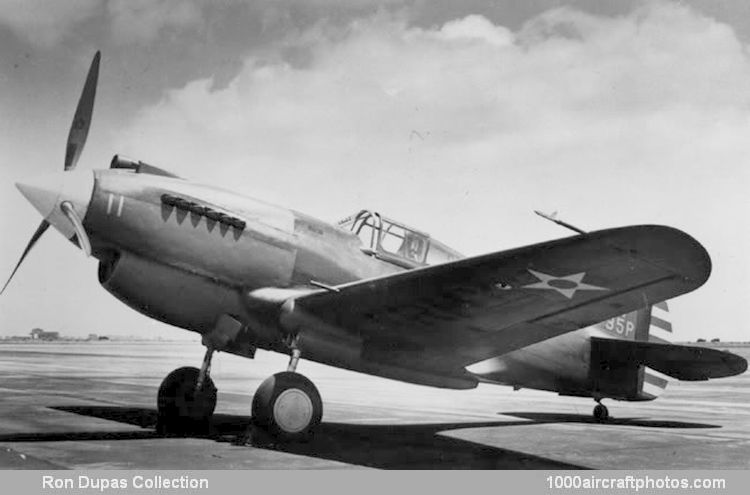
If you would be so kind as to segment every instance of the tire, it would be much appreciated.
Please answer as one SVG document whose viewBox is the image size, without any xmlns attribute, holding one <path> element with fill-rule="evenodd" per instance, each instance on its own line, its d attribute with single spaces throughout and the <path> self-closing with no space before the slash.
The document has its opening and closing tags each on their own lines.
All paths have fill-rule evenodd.
<svg viewBox="0 0 750 495">
<path fill-rule="evenodd" d="M 603 405 L 599 404 L 594 407 L 593 415 L 596 420 L 602 422 L 609 420 L 609 413 L 607 407 Z"/>
<path fill-rule="evenodd" d="M 210 421 L 216 406 L 217 398 L 217 390 L 211 378 L 207 377 L 200 392 L 196 395 L 195 388 L 200 371 L 196 368 L 192 367 L 184 367 L 175 370 L 164 379 L 159 389 L 157 400 L 158 413 L 157 426 L 157 432 L 161 434 L 185 436 L 183 435 L 206 435 L 209 431 Z"/>
<path fill-rule="evenodd" d="M 278 440 L 290 442 L 307 441 L 311 438 L 321 421 L 323 411 L 321 398 L 317 389 L 311 381 L 302 375 L 291 372 L 280 372 L 266 379 L 257 390 L 253 398 L 252 411 L 253 423 L 269 433 Z"/>
</svg>

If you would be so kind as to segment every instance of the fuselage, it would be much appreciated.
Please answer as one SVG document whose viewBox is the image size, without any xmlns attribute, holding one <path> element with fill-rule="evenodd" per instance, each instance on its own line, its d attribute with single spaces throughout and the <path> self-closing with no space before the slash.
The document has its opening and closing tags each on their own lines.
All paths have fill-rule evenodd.
<svg viewBox="0 0 750 495">
<path fill-rule="evenodd" d="M 207 336 L 225 314 L 245 325 L 227 351 L 251 357 L 256 347 L 286 353 L 285 339 L 289 337 L 280 317 L 281 303 L 289 295 L 402 271 L 405 267 L 382 259 L 363 248 L 360 238 L 354 233 L 309 216 L 225 190 L 166 176 L 127 170 L 112 169 L 76 172 L 56 194 L 29 198 L 45 216 L 66 200 L 73 202 L 91 242 L 92 254 L 100 260 L 99 279 L 102 286 L 131 308 L 160 321 Z M 482 381 L 547 390 L 572 395 L 592 395 L 590 336 L 619 337 L 600 324 L 530 346 L 467 368 Z M 422 379 L 411 379 L 405 362 L 404 369 L 384 369 L 362 361 L 361 352 L 362 341 L 356 333 L 320 328 L 313 330 L 305 342 L 304 357 L 322 363 L 388 377 L 430 384 Z M 67 237 L 76 241 L 66 222 L 50 217 L 50 222 Z M 609 397 L 637 399 L 630 391 L 610 393 Z M 90 198 L 82 191 L 89 186 Z"/>
</svg>

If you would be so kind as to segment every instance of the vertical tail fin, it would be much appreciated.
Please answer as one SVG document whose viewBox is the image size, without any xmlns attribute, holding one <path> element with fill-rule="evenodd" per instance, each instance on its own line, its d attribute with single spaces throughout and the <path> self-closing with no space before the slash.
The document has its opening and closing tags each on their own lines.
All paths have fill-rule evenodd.
<svg viewBox="0 0 750 495">
<path fill-rule="evenodd" d="M 597 342 L 592 348 L 593 376 L 596 389 L 603 395 L 634 400 L 651 400 L 663 393 L 668 383 L 667 376 L 644 365 L 613 355 L 611 350 L 607 350 L 606 340 Z M 597 325 L 598 329 L 616 340 L 665 343 L 670 342 L 672 330 L 670 321 L 668 303 L 664 301 L 651 306 L 647 306 L 639 310 L 610 319 Z"/>
<path fill-rule="evenodd" d="M 624 340 L 643 341 L 662 343 L 670 343 L 672 338 L 672 326 L 670 321 L 668 303 L 664 301 L 651 306 L 607 320 L 597 325 L 598 329 L 603 331 L 612 337 Z"/>
<path fill-rule="evenodd" d="M 605 321 L 596 326 L 610 336 L 618 339 L 636 341 L 649 341 L 650 308 L 647 307 L 642 309 L 618 316 Z"/>
</svg>

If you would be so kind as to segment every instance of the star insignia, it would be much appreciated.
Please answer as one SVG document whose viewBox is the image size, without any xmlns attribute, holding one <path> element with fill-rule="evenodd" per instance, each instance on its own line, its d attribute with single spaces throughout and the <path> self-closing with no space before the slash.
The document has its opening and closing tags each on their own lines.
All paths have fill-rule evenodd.
<svg viewBox="0 0 750 495">
<path fill-rule="evenodd" d="M 540 281 L 538 282 L 523 286 L 521 288 L 534 289 L 544 289 L 556 291 L 571 300 L 578 290 L 600 291 L 609 290 L 609 289 L 581 282 L 585 276 L 586 272 L 582 272 L 562 277 L 558 277 L 533 270 L 526 269 Z"/>
</svg>

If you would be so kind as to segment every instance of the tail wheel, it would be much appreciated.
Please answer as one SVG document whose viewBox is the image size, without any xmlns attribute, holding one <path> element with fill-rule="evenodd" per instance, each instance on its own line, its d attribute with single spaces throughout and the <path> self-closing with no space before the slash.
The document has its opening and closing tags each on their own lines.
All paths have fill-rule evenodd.
<svg viewBox="0 0 750 495">
<path fill-rule="evenodd" d="M 200 371 L 193 367 L 184 367 L 175 370 L 164 379 L 159 389 L 157 402 L 158 410 L 157 432 L 164 434 L 184 435 L 189 434 L 204 434 L 208 433 L 210 421 L 216 406 L 217 396 L 217 390 L 211 378 L 207 376 L 200 391 L 195 391 Z"/>
<path fill-rule="evenodd" d="M 274 375 L 265 380 L 257 390 L 253 399 L 252 410 L 253 421 L 255 425 L 266 430 L 278 439 L 288 441 L 301 441 L 308 440 L 322 420 L 322 402 L 319 392 L 312 382 L 302 375 L 292 372 L 282 372 Z"/>
</svg>

